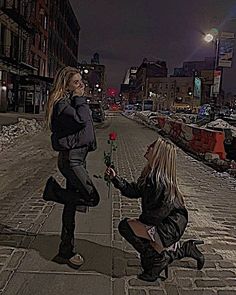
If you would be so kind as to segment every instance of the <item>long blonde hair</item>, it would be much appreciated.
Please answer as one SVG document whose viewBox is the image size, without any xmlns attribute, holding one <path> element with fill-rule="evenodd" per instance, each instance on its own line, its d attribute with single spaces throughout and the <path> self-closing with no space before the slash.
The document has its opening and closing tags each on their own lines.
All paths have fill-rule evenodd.
<svg viewBox="0 0 236 295">
<path fill-rule="evenodd" d="M 144 168 L 142 172 L 141 178 L 145 183 L 148 177 L 152 179 L 156 184 L 158 190 L 158 186 L 161 182 L 165 187 L 165 194 L 167 198 L 167 201 L 172 202 L 177 201 L 180 205 L 184 205 L 184 201 L 183 196 L 179 188 L 177 179 L 176 164 L 176 158 L 177 154 L 175 145 L 169 141 L 168 141 L 159 137 L 153 145 L 153 151 L 150 159 L 148 163 Z"/>
<path fill-rule="evenodd" d="M 62 68 L 56 73 L 50 94 L 47 102 L 45 119 L 47 128 L 50 128 L 52 115 L 53 111 L 53 108 L 56 103 L 64 97 L 67 92 L 67 88 L 70 81 L 72 77 L 76 74 L 80 73 L 80 70 L 76 68 L 67 66 Z M 83 95 L 83 91 L 81 91 L 81 95 Z"/>
</svg>

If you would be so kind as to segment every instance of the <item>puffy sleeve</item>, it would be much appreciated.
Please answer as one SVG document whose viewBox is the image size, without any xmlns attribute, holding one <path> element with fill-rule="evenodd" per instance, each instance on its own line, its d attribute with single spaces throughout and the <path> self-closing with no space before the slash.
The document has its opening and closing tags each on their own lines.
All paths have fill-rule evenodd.
<svg viewBox="0 0 236 295">
<path fill-rule="evenodd" d="M 115 188 L 119 189 L 122 195 L 129 198 L 141 198 L 141 192 L 140 187 L 137 182 L 132 182 L 130 183 L 123 178 L 116 176 L 111 180 Z"/>
<path fill-rule="evenodd" d="M 65 127 L 65 125 L 69 127 L 69 129 L 74 130 L 79 130 L 84 128 L 86 123 L 85 122 L 85 121 L 74 107 L 70 105 L 67 101 L 63 100 L 62 100 L 58 103 L 57 107 L 58 119 Z"/>
</svg>

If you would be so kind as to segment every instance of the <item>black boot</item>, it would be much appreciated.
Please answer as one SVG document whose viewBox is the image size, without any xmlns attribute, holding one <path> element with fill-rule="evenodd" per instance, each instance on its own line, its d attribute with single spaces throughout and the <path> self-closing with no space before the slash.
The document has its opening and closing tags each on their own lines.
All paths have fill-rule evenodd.
<svg viewBox="0 0 236 295">
<path fill-rule="evenodd" d="M 53 177 L 50 177 L 47 182 L 45 188 L 43 195 L 43 199 L 46 201 L 53 201 L 62 204 L 67 204 L 72 203 L 76 205 L 77 206 L 88 206 L 93 207 L 97 206 L 100 200 L 99 194 L 98 193 L 95 188 L 92 192 L 92 193 L 86 195 L 86 197 L 84 192 L 83 194 L 80 192 L 76 192 L 62 188 Z"/>
<path fill-rule="evenodd" d="M 205 260 L 204 255 L 198 250 L 196 246 L 204 243 L 203 241 L 195 240 L 190 240 L 185 242 L 184 242 L 182 246 L 175 251 L 164 251 L 154 257 L 149 257 L 145 256 L 141 259 L 141 263 L 144 270 L 144 272 L 138 276 L 139 279 L 151 282 L 155 281 L 159 278 L 164 279 L 168 278 L 168 265 L 172 263 L 174 260 L 178 260 L 183 258 L 188 257 L 194 258 L 197 262 L 197 267 L 199 271 L 203 268 Z M 159 275 L 163 272 L 161 271 L 165 271 L 165 276 L 164 278 Z"/>
<path fill-rule="evenodd" d="M 181 259 L 185 257 L 190 257 L 196 260 L 197 262 L 197 269 L 200 270 L 203 268 L 205 262 L 205 258 L 203 254 L 197 247 L 197 245 L 205 244 L 204 243 L 204 242 L 200 240 L 189 240 L 185 242 L 184 242 L 182 246 L 174 252 L 176 252 L 175 256 L 177 257 L 174 259 Z"/>
<path fill-rule="evenodd" d="M 43 199 L 46 201 L 53 201 L 62 204 L 66 204 L 63 202 L 64 201 L 59 199 L 55 192 L 56 191 L 60 189 L 61 189 L 61 187 L 53 177 L 51 175 L 47 181 L 43 194 Z"/>
<path fill-rule="evenodd" d="M 134 247 L 136 251 L 140 253 L 141 261 L 141 265 L 144 271 L 143 274 L 145 273 L 145 276 L 140 275 L 140 279 L 149 281 L 153 281 L 156 280 L 156 276 L 153 280 L 153 276 L 150 272 L 153 266 L 153 262 L 155 258 L 159 256 L 155 249 L 151 246 L 150 241 L 150 240 L 136 236 L 131 228 L 128 223 L 127 218 L 126 218 L 119 223 L 118 229 L 120 234 Z"/>
<path fill-rule="evenodd" d="M 136 251 L 140 253 L 141 255 L 145 253 L 147 249 L 148 248 L 150 247 L 155 251 L 151 245 L 150 246 L 150 241 L 144 238 L 139 237 L 135 235 L 132 229 L 129 225 L 127 220 L 129 219 L 127 218 L 126 218 L 120 222 L 118 226 L 119 233 L 120 233 L 122 237 L 124 237 L 126 241 L 127 241 L 134 247 Z"/>
<path fill-rule="evenodd" d="M 163 280 L 167 279 L 168 277 L 168 265 L 173 261 L 173 257 L 170 252 L 169 254 L 167 251 L 164 251 L 159 254 L 157 251 L 153 257 L 144 257 L 142 261 L 142 266 L 144 270 L 142 274 L 138 275 L 138 278 L 145 281 L 152 282 L 156 281 L 159 278 Z M 166 276 L 161 276 L 161 274 L 164 270 Z"/>
</svg>

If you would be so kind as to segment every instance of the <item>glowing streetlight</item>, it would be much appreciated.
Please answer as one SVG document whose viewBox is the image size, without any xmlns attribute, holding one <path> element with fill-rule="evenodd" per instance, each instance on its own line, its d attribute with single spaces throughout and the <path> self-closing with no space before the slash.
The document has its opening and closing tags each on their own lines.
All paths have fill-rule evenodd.
<svg viewBox="0 0 236 295">
<path fill-rule="evenodd" d="M 210 32 L 203 37 L 204 41 L 208 43 L 213 43 L 215 48 L 214 47 L 215 55 L 214 59 L 213 76 L 213 84 L 211 87 L 211 96 L 213 100 L 211 104 L 212 106 L 211 116 L 211 120 L 214 120 L 215 118 L 215 108 L 217 103 L 217 99 L 220 92 L 220 89 L 218 93 L 214 93 L 214 90 L 217 85 L 217 81 L 216 72 L 218 65 L 219 44 L 219 33 L 218 29 L 214 28 L 212 28 Z M 219 78 L 222 79 L 222 77 Z"/>
<path fill-rule="evenodd" d="M 95 87 L 98 88 L 99 88 L 99 84 L 96 84 Z"/>
<path fill-rule="evenodd" d="M 214 36 L 211 34 L 209 33 L 204 36 L 204 41 L 208 43 L 212 42 L 214 40 Z"/>
<path fill-rule="evenodd" d="M 88 69 L 84 69 L 84 73 L 87 74 L 89 73 L 89 70 Z"/>
</svg>

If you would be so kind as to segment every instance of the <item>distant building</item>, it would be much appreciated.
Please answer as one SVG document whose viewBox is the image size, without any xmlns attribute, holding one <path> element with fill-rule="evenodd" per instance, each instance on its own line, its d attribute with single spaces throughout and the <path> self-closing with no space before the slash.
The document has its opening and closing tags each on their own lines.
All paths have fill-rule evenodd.
<svg viewBox="0 0 236 295">
<path fill-rule="evenodd" d="M 138 67 L 132 67 L 128 69 L 123 80 L 123 82 L 120 87 L 120 95 L 122 99 L 122 101 L 124 101 L 127 103 L 135 103 L 136 101 L 136 90 L 135 92 L 136 86 L 136 80 Z"/>
<path fill-rule="evenodd" d="M 213 72 L 215 59 L 211 57 L 207 58 L 206 57 L 204 61 L 187 61 L 183 63 L 183 67 L 179 68 L 176 68 L 175 67 L 173 76 L 187 77 L 191 77 L 193 76 L 195 72 L 199 72 L 203 70 L 212 70 Z"/>
<path fill-rule="evenodd" d="M 49 76 L 53 78 L 56 72 L 60 67 L 65 66 L 72 66 L 77 67 L 78 61 L 78 53 L 79 39 L 80 27 L 74 12 L 72 8 L 69 0 L 50 0 L 49 3 L 49 53 L 48 60 Z"/>
<path fill-rule="evenodd" d="M 159 77 L 157 78 L 150 78 L 147 85 L 148 89 L 148 98 L 154 100 L 154 109 L 159 110 L 176 110 L 180 109 L 184 110 L 184 109 L 188 110 L 193 109 L 200 105 L 200 99 L 194 97 L 194 81 L 193 77 Z"/>
<path fill-rule="evenodd" d="M 176 77 L 198 77 L 200 78 L 202 82 L 201 87 L 202 85 L 201 94 L 201 104 L 205 103 L 209 103 L 211 100 L 211 90 L 214 80 L 214 75 L 213 77 L 215 62 L 215 58 L 211 57 L 207 58 L 206 57 L 204 61 L 188 61 L 183 63 L 183 67 L 181 68 L 176 68 L 175 67 L 173 76 Z"/>
<path fill-rule="evenodd" d="M 167 77 L 168 70 L 167 69 L 166 62 L 157 60 L 158 61 L 149 61 L 145 58 L 142 63 L 138 68 L 136 76 L 135 88 L 137 99 L 137 100 L 142 101 L 148 98 L 149 94 L 148 93 L 148 86 L 150 79 L 160 77 Z"/>
<path fill-rule="evenodd" d="M 93 63 L 89 64 L 85 62 L 81 63 L 78 64 L 78 68 L 81 70 L 82 76 L 85 81 L 86 85 L 86 91 L 87 95 L 96 100 L 102 100 L 106 92 L 105 71 L 105 66 L 101 64 L 97 63 L 99 62 L 99 55 L 95 54 L 92 59 Z"/>
</svg>

